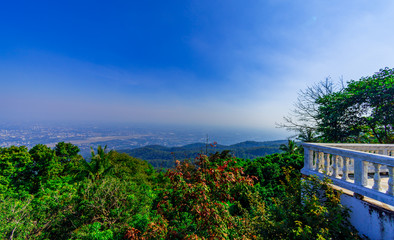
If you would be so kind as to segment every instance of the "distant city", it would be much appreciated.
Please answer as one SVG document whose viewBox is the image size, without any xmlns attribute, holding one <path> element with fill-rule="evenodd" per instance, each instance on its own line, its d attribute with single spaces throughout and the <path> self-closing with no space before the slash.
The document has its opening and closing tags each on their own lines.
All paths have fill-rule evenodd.
<svg viewBox="0 0 394 240">
<path fill-rule="evenodd" d="M 206 143 L 217 142 L 224 145 L 233 144 L 244 141 L 259 141 L 280 140 L 267 132 L 252 130 L 244 130 L 204 128 L 192 127 L 166 126 L 148 126 L 120 124 L 77 123 L 7 123 L 0 123 L 0 147 L 19 146 L 25 146 L 30 148 L 38 144 L 44 144 L 50 147 L 54 147 L 59 142 L 70 142 L 78 146 L 81 150 L 80 154 L 85 157 L 89 157 L 91 148 L 95 148 L 99 145 L 103 146 L 107 145 L 108 149 L 131 149 L 149 145 L 178 146 L 199 142 Z"/>
</svg>

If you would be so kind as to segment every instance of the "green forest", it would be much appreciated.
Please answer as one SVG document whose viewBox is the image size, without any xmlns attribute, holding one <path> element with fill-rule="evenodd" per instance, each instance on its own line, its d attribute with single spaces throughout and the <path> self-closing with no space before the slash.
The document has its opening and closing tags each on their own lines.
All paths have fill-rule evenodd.
<svg viewBox="0 0 394 240">
<path fill-rule="evenodd" d="M 153 167 L 166 169 L 174 167 L 175 165 L 174 159 L 194 159 L 199 154 L 203 154 L 207 155 L 214 152 L 219 151 L 230 150 L 236 156 L 240 158 L 245 158 L 252 159 L 270 154 L 276 153 L 280 152 L 279 148 L 281 144 L 286 143 L 286 140 L 281 140 L 277 141 L 269 141 L 263 142 L 247 141 L 227 146 L 218 144 L 214 142 L 210 144 L 206 143 L 196 143 L 178 147 L 168 147 L 157 145 L 150 145 L 143 147 L 131 149 L 121 149 L 116 151 L 123 153 L 126 153 L 137 158 L 143 159 L 150 163 Z"/>
<path fill-rule="evenodd" d="M 303 148 L 294 141 L 290 140 L 279 147 L 282 152 L 251 159 L 235 157 L 229 150 L 214 151 L 185 159 L 174 159 L 175 165 L 165 171 L 154 167 L 146 161 L 100 146 L 93 150 L 89 162 L 79 155 L 79 148 L 71 143 L 60 142 L 52 149 L 40 143 L 29 150 L 25 146 L 0 148 L 0 235 L 2 239 L 187 239 L 361 239 L 349 222 L 349 210 L 340 204 L 340 194 L 329 186 L 329 180 L 321 181 L 313 177 L 301 177 L 300 170 L 303 165 Z M 351 142 L 394 143 L 394 69 L 384 68 L 372 76 L 343 84 L 338 88 L 330 81 L 321 82 L 301 92 L 294 110 L 281 126 L 297 132 L 297 140 L 312 142 Z"/>
<path fill-rule="evenodd" d="M 326 239 L 344 237 L 355 240 L 358 236 L 347 221 L 348 211 L 339 204 L 339 193 L 327 188 L 326 183 L 321 184 L 315 179 L 309 179 L 308 183 L 301 180 L 299 171 L 303 164 L 302 149 L 270 155 L 252 160 L 236 158 L 227 151 L 217 152 L 209 156 L 201 155 L 192 160 L 177 161 L 175 167 L 164 172 L 156 170 L 146 162 L 115 151 L 108 151 L 100 146 L 92 154 L 92 158 L 89 163 L 78 154 L 78 147 L 68 143 L 60 142 L 53 150 L 44 145 L 37 145 L 29 150 L 25 147 L 0 148 L 0 231 L 2 239 L 274 239 Z M 326 189 L 324 201 L 316 195 L 316 189 Z"/>
<path fill-rule="evenodd" d="M 365 143 L 384 143 L 389 144 L 394 143 L 394 69 L 386 68 L 380 70 L 371 76 L 363 77 L 358 80 L 352 80 L 346 83 L 340 81 L 337 83 L 328 78 L 324 81 L 321 81 L 299 92 L 298 98 L 294 105 L 294 109 L 284 118 L 284 122 L 277 125 L 297 133 L 297 139 L 307 142 L 342 142 Z"/>
</svg>

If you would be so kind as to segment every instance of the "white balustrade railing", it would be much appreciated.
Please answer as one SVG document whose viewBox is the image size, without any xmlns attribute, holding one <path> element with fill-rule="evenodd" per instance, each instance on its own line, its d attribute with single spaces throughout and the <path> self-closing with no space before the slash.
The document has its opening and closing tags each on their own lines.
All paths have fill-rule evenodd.
<svg viewBox="0 0 394 240">
<path fill-rule="evenodd" d="M 302 174 L 309 175 L 316 175 L 321 178 L 328 177 L 333 181 L 333 184 L 352 191 L 356 193 L 382 202 L 394 206 L 394 144 L 339 144 L 335 143 L 331 144 L 319 143 L 303 143 L 304 151 L 304 167 L 301 171 Z"/>
</svg>

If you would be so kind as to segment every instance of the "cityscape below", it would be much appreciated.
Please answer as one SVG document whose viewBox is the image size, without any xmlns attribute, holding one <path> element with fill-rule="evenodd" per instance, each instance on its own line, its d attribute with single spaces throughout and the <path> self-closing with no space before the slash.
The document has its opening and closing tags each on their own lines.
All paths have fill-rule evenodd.
<svg viewBox="0 0 394 240">
<path fill-rule="evenodd" d="M 152 126 L 145 126 L 133 124 L 72 123 L 18 123 L 2 122 L 0 125 L 0 147 L 19 146 L 24 146 L 31 148 L 38 144 L 44 144 L 50 147 L 54 147 L 59 142 L 70 142 L 80 148 L 80 154 L 85 157 L 90 157 L 91 148 L 97 148 L 98 145 L 105 146 L 106 144 L 108 150 L 131 149 L 152 145 L 159 145 L 169 147 L 175 147 L 195 143 L 209 143 L 216 142 L 223 145 L 227 145 L 234 144 L 245 141 L 270 141 L 283 139 L 287 138 L 279 136 L 273 132 L 259 130 L 241 129 L 231 129 L 207 127 L 163 126 L 156 125 Z"/>
</svg>

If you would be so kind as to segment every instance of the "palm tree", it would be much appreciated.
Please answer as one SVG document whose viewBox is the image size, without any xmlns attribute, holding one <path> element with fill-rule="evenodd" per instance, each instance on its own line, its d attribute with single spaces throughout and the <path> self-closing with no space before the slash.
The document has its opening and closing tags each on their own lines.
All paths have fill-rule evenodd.
<svg viewBox="0 0 394 240">
<path fill-rule="evenodd" d="M 281 150 L 288 153 L 293 154 L 300 148 L 298 146 L 295 142 L 295 141 L 288 139 L 288 143 L 287 145 L 285 144 L 281 144 L 279 148 Z"/>
<path fill-rule="evenodd" d="M 300 134 L 298 135 L 297 139 L 303 142 L 316 142 L 317 140 L 316 134 L 313 129 L 309 128 L 308 128 L 304 130 L 300 130 Z"/>
<path fill-rule="evenodd" d="M 81 172 L 84 176 L 85 175 L 94 182 L 98 180 L 103 176 L 111 172 L 113 168 L 113 167 L 109 160 L 109 156 L 106 152 L 107 147 L 106 145 L 103 149 L 100 144 L 97 149 L 97 153 L 96 155 L 92 147 L 91 150 L 92 158 L 90 162 L 84 161 Z"/>
</svg>

